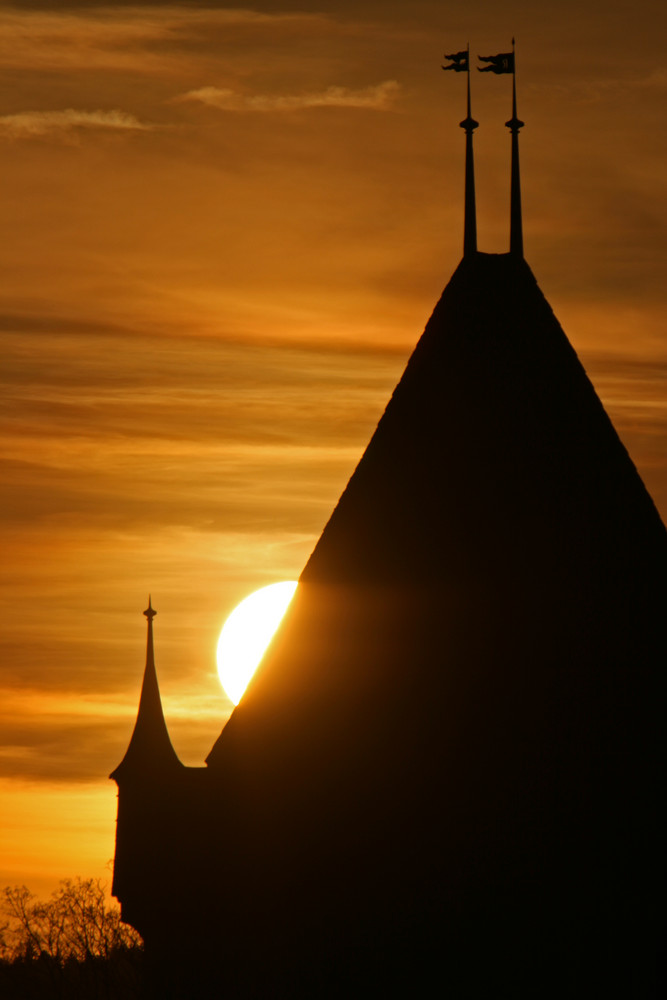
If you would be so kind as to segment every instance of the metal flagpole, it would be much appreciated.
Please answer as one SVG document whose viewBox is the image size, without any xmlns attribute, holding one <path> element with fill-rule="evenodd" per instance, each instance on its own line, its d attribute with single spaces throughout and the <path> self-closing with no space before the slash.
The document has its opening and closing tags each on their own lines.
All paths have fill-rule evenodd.
<svg viewBox="0 0 667 1000">
<path fill-rule="evenodd" d="M 459 125 L 465 130 L 466 140 L 465 175 L 464 243 L 463 254 L 467 256 L 477 251 L 476 203 L 475 196 L 474 164 L 473 151 L 473 133 L 478 124 L 471 115 L 470 73 L 469 56 L 469 46 L 468 44 L 467 75 L 467 116 Z"/>
<path fill-rule="evenodd" d="M 517 118 L 515 41 L 513 37 L 512 42 L 512 71 L 513 83 L 512 106 L 512 117 L 506 124 L 511 133 L 511 194 L 510 217 L 510 253 L 518 256 L 523 257 L 523 241 L 519 156 L 519 130 L 524 126 L 524 122 Z"/>
<path fill-rule="evenodd" d="M 465 130 L 466 138 L 465 171 L 464 230 L 464 243 L 463 252 L 465 257 L 477 252 L 477 238 L 473 148 L 473 133 L 478 124 L 471 116 L 470 69 L 469 44 L 467 50 L 449 55 L 445 55 L 445 59 L 450 60 L 450 65 L 443 66 L 443 70 L 463 71 L 467 72 L 467 116 L 459 125 Z"/>
</svg>

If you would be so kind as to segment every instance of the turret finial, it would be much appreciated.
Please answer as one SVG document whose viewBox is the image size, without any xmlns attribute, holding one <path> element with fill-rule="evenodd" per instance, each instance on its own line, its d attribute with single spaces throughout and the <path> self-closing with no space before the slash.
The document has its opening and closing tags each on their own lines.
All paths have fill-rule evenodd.
<svg viewBox="0 0 667 1000">
<path fill-rule="evenodd" d="M 512 118 L 505 123 L 511 133 L 511 195 L 510 218 L 510 253 L 518 256 L 523 257 L 522 215 L 521 206 L 518 135 L 520 129 L 524 126 L 524 122 L 518 119 L 516 103 L 515 40 L 512 37 L 512 51 L 486 57 L 477 56 L 486 65 L 477 69 L 481 72 L 491 72 L 497 75 L 511 73 L 513 80 L 512 103 Z"/>
<path fill-rule="evenodd" d="M 450 60 L 450 65 L 443 66 L 443 70 L 465 71 L 467 75 L 467 117 L 458 124 L 466 131 L 465 184 L 464 235 L 464 257 L 477 251 L 476 205 L 475 196 L 473 145 L 473 134 L 479 123 L 472 118 L 471 111 L 469 43 L 467 49 L 463 51 L 449 55 L 445 55 L 445 59 Z"/>
<path fill-rule="evenodd" d="M 516 86 L 515 38 L 512 38 L 512 77 L 513 81 L 512 102 L 512 117 L 506 124 L 511 133 L 511 195 L 510 218 L 510 253 L 523 257 L 522 211 L 521 201 L 518 134 L 524 123 L 517 117 Z"/>
</svg>

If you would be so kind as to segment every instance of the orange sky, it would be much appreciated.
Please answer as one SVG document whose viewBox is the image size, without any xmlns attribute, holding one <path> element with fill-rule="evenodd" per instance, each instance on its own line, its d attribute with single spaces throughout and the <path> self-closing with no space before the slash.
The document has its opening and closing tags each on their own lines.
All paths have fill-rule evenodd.
<svg viewBox="0 0 667 1000">
<path fill-rule="evenodd" d="M 200 765 L 231 709 L 215 674 L 214 652 L 221 623 L 238 601 L 262 584 L 298 576 L 460 254 L 462 234 L 464 77 L 440 71 L 443 54 L 471 44 L 473 54 L 503 52 L 516 34 L 526 257 L 588 371 L 665 518 L 667 509 L 665 134 L 667 8 L 661 0 L 560 0 L 549 3 L 454 0 L 257 3 L 246 9 L 220 3 L 45 3 L 0 8 L 0 121 L 2 400 L 2 516 L 0 716 L 0 884 L 22 882 L 43 893 L 62 877 L 103 875 L 114 848 L 115 786 L 105 778 L 122 757 L 133 723 L 143 667 L 146 595 L 153 594 L 157 664 L 172 740 L 185 763 Z M 473 74 L 480 250 L 505 251 L 508 237 L 510 78 Z"/>
</svg>

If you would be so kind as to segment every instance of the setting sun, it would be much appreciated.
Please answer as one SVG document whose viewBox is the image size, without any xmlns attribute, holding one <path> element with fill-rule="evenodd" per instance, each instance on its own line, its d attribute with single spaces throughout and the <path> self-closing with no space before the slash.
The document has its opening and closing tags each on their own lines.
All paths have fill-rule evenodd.
<svg viewBox="0 0 667 1000">
<path fill-rule="evenodd" d="M 244 599 L 229 616 L 223 627 L 217 647 L 218 672 L 223 688 L 232 702 L 237 705 L 263 656 L 297 588 L 297 581 L 283 581 L 262 588 Z"/>
</svg>

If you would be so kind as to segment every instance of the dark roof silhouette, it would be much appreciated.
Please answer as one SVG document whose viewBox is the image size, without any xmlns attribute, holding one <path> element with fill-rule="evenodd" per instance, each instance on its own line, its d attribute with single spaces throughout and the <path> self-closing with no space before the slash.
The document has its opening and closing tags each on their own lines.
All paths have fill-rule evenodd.
<svg viewBox="0 0 667 1000">
<path fill-rule="evenodd" d="M 462 653 L 467 663 L 473 650 L 504 667 L 504 685 L 511 685 L 521 652 L 530 645 L 535 675 L 540 673 L 537 659 L 567 657 L 560 670 L 573 671 L 575 659 L 618 649 L 614 633 L 628 626 L 627 613 L 617 620 L 617 605 L 631 600 L 638 633 L 653 613 L 656 572 L 663 581 L 667 539 L 661 520 L 581 365 L 524 261 L 513 256 L 477 254 L 464 258 L 442 296 L 375 433 L 308 562 L 278 638 L 207 760 L 214 768 L 243 730 L 244 746 L 257 725 L 264 746 L 270 734 L 316 711 L 320 731 L 323 716 L 348 716 L 371 680 L 372 703 L 395 700 L 397 710 L 451 682 L 452 665 Z M 328 588 L 327 631 L 312 625 L 309 592 Z M 367 601 L 370 593 L 381 595 L 377 633 Z M 409 620 L 409 653 L 393 633 Z M 549 649 L 538 630 L 550 623 Z M 341 612 L 333 594 L 348 593 Z"/>
<path fill-rule="evenodd" d="M 537 974 L 564 988 L 575 970 L 580 983 L 627 982 L 655 932 L 653 888 L 656 761 L 658 757 L 658 684 L 667 652 L 662 619 L 667 593 L 667 535 L 655 507 L 527 264 L 515 255 L 466 256 L 445 290 L 375 433 L 302 574 L 300 585 L 273 646 L 207 759 L 221 812 L 210 819 L 219 839 L 239 860 L 235 875 L 225 879 L 236 934 L 262 944 L 276 977 L 254 983 L 258 993 L 305 978 L 304 995 L 328 995 L 362 981 L 420 991 L 435 974 L 441 987 L 487 990 L 514 984 L 515 995 L 535 995 Z M 297 968 L 288 943 L 297 935 L 309 957 Z M 639 977 L 649 996 L 653 973 L 648 965 Z M 610 946 L 617 956 L 601 972 Z"/>
</svg>

